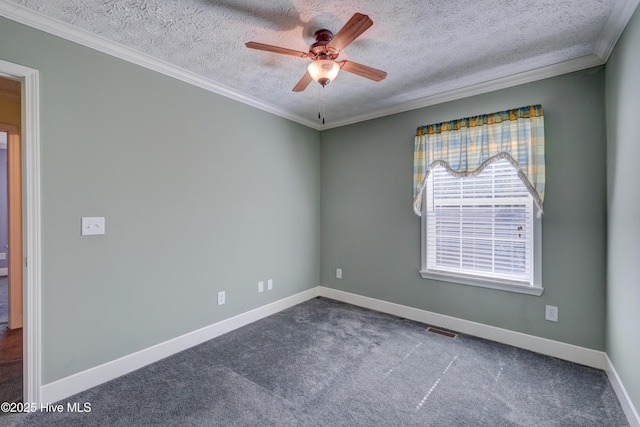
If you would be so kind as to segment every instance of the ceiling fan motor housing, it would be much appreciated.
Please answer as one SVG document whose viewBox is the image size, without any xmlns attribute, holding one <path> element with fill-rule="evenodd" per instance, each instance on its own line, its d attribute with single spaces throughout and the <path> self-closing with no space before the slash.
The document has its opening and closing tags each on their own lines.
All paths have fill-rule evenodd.
<svg viewBox="0 0 640 427">
<path fill-rule="evenodd" d="M 310 46 L 309 53 L 309 57 L 314 60 L 321 60 L 328 59 L 333 60 L 337 58 L 340 52 L 334 48 L 328 47 L 329 42 L 333 39 L 333 34 L 330 30 L 324 29 L 320 30 L 316 31 L 315 36 L 316 42 Z"/>
</svg>

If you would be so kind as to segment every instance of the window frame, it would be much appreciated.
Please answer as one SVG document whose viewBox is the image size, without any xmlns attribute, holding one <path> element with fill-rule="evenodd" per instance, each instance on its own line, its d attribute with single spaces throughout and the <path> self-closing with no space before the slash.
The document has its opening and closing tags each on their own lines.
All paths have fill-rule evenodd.
<svg viewBox="0 0 640 427">
<path fill-rule="evenodd" d="M 428 228 L 427 195 L 428 185 L 424 185 L 422 196 L 421 235 L 421 265 L 420 274 L 422 278 L 436 280 L 446 282 L 526 294 L 531 295 L 539 296 L 543 293 L 542 280 L 542 219 L 538 209 L 533 202 L 533 226 L 532 235 L 533 245 L 531 254 L 532 258 L 531 262 L 533 273 L 533 279 L 532 284 L 526 282 L 504 279 L 495 277 L 491 278 L 470 274 L 428 270 L 427 265 L 427 232 Z"/>
</svg>

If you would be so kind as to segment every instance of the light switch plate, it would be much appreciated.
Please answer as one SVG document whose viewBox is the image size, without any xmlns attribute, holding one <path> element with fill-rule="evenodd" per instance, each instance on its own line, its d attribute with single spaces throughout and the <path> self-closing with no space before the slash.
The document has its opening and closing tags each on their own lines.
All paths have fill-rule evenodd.
<svg viewBox="0 0 640 427">
<path fill-rule="evenodd" d="M 267 282 L 267 290 L 272 290 L 273 288 L 273 280 L 271 279 L 270 278 Z"/>
<path fill-rule="evenodd" d="M 82 222 L 81 235 L 105 235 L 105 217 L 82 217 Z"/>
</svg>

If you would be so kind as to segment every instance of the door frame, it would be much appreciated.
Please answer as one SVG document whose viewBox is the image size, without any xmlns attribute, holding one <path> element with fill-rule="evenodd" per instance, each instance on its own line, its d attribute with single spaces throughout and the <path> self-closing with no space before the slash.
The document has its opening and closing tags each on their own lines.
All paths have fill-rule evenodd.
<svg viewBox="0 0 640 427">
<path fill-rule="evenodd" d="M 40 127 L 39 74 L 38 70 L 5 61 L 0 59 L 0 76 L 21 81 L 21 98 L 22 120 L 21 124 L 23 224 L 23 315 L 23 399 L 25 403 L 40 405 L 42 383 L 41 360 L 41 203 L 40 180 Z"/>
</svg>

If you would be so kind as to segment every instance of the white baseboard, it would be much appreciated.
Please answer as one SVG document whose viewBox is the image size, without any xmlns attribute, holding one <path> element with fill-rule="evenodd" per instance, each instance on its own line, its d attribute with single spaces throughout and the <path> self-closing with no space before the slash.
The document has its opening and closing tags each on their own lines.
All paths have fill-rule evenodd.
<svg viewBox="0 0 640 427">
<path fill-rule="evenodd" d="M 626 391 L 626 390 L 611 361 L 607 354 L 606 359 L 607 366 L 605 370 L 606 371 L 610 382 L 613 388 L 631 427 L 640 427 L 640 417 L 634 405 Z"/>
<path fill-rule="evenodd" d="M 326 287 L 319 286 L 241 314 L 98 366 L 42 386 L 40 391 L 41 403 L 53 403 L 101 384 L 246 325 L 318 296 L 329 298 L 362 307 L 441 327 L 544 354 L 606 371 L 617 396 L 632 427 L 640 427 L 640 418 L 623 385 L 606 353 L 577 346 L 452 317 L 402 305 L 346 292 Z"/>
<path fill-rule="evenodd" d="M 319 291 L 320 296 L 344 302 L 350 304 L 390 314 L 427 324 L 440 327 L 521 348 L 603 370 L 605 371 L 631 427 L 640 427 L 640 417 L 624 386 L 607 354 L 603 352 L 508 330 L 448 316 L 381 300 L 320 286 Z"/>
<path fill-rule="evenodd" d="M 252 310 L 175 338 L 95 367 L 41 386 L 41 403 L 53 403 L 128 373 L 219 336 L 313 298 L 319 296 L 319 289 L 316 287 Z"/>
<path fill-rule="evenodd" d="M 389 302 L 342 291 L 331 288 L 320 286 L 319 291 L 320 296 L 348 303 L 354 305 L 386 313 L 432 325 L 506 344 L 603 370 L 607 368 L 606 354 L 603 352 L 539 337 L 461 319 Z"/>
</svg>

